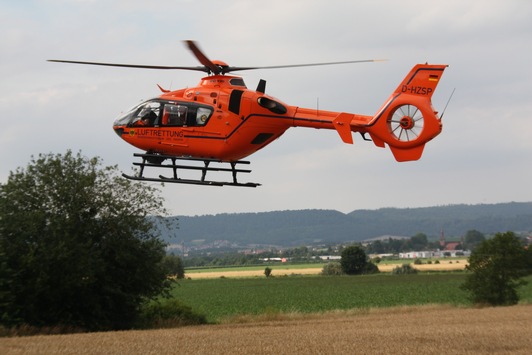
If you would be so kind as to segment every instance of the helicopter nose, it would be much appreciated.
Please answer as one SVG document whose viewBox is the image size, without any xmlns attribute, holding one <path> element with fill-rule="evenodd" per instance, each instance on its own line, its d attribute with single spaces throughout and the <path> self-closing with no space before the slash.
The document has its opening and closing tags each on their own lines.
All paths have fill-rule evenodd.
<svg viewBox="0 0 532 355">
<path fill-rule="evenodd" d="M 120 127 L 114 127 L 114 130 L 116 134 L 120 137 L 122 137 L 122 136 L 124 132 L 124 128 Z"/>
</svg>

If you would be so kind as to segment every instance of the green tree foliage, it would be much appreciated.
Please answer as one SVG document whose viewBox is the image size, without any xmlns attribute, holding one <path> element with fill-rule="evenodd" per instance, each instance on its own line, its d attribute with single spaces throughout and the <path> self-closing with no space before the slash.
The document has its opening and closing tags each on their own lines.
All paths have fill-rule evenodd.
<svg viewBox="0 0 532 355">
<path fill-rule="evenodd" d="M 342 270 L 345 274 L 352 275 L 372 273 L 378 272 L 378 268 L 373 263 L 369 262 L 365 252 L 360 246 L 350 246 L 343 249 L 341 253 L 341 259 L 340 263 Z"/>
<path fill-rule="evenodd" d="M 270 267 L 266 267 L 264 271 L 264 273 L 267 278 L 271 276 L 272 270 Z"/>
<path fill-rule="evenodd" d="M 486 239 L 483 233 L 480 232 L 476 230 L 468 230 L 465 235 L 464 238 L 464 248 L 467 250 L 473 250 L 478 244 L 482 242 Z"/>
<path fill-rule="evenodd" d="M 173 255 L 166 255 L 162 261 L 162 265 L 167 275 L 179 279 L 185 278 L 185 271 L 183 263 L 180 257 Z"/>
<path fill-rule="evenodd" d="M 11 326 L 26 324 L 33 326 L 66 326 L 92 330 L 119 329 L 131 327 L 143 303 L 167 290 L 170 284 L 161 265 L 165 245 L 154 234 L 151 219 L 145 217 L 165 213 L 158 190 L 149 186 L 127 180 L 121 177 L 116 167 L 103 167 L 100 158 L 87 158 L 69 151 L 63 155 L 38 155 L 25 169 L 19 168 L 10 174 L 6 183 L 0 185 L 0 261 L 2 268 L 0 275 L 0 319 L 4 325 Z"/>
<path fill-rule="evenodd" d="M 511 232 L 497 234 L 491 239 L 486 240 L 480 243 L 472 253 L 469 259 L 469 264 L 466 270 L 470 271 L 462 288 L 470 292 L 470 298 L 473 302 L 478 304 L 501 305 L 510 305 L 515 304 L 519 301 L 516 288 L 525 283 L 521 278 L 530 272 L 529 259 L 530 255 L 523 246 L 520 240 Z"/>
<path fill-rule="evenodd" d="M 411 237 L 409 241 L 408 245 L 411 250 L 423 250 L 427 247 L 428 241 L 428 240 L 427 236 L 423 233 L 417 233 L 417 234 Z"/>
<path fill-rule="evenodd" d="M 378 240 L 373 242 L 367 246 L 367 252 L 370 254 L 377 254 L 396 253 L 415 250 L 419 251 L 433 248 L 435 246 L 434 243 L 430 243 L 426 234 L 422 233 L 418 233 L 410 238 L 404 239 L 398 239 L 390 238 L 387 240 Z"/>
</svg>

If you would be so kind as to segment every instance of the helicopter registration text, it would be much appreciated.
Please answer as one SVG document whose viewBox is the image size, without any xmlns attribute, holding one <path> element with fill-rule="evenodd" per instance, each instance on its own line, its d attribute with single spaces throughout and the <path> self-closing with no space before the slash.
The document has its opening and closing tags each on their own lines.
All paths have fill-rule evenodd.
<svg viewBox="0 0 532 355">
<path fill-rule="evenodd" d="M 406 92 L 411 94 L 424 95 L 430 95 L 434 89 L 421 86 L 413 86 L 403 85 L 401 90 L 404 94 Z"/>
</svg>

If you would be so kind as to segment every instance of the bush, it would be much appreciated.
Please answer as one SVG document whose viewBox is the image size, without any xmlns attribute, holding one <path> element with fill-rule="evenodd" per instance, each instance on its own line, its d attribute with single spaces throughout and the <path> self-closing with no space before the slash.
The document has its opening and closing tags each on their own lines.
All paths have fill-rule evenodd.
<svg viewBox="0 0 532 355">
<path fill-rule="evenodd" d="M 420 258 L 416 258 L 414 261 L 415 266 L 416 265 L 420 265 L 423 264 L 422 260 Z"/>
<path fill-rule="evenodd" d="M 371 274 L 378 273 L 380 272 L 377 265 L 371 262 L 368 262 L 365 267 L 363 274 Z"/>
<path fill-rule="evenodd" d="M 166 299 L 164 300 L 150 303 L 143 307 L 141 311 L 138 327 L 143 329 L 164 328 L 192 325 L 207 324 L 206 316 L 194 312 L 191 307 L 185 305 L 176 299 Z"/>
<path fill-rule="evenodd" d="M 396 275 L 411 274 L 417 274 L 418 272 L 418 270 L 414 268 L 409 264 L 403 264 L 400 266 L 398 266 L 392 270 L 392 274 Z"/>
<path fill-rule="evenodd" d="M 272 269 L 270 267 L 266 267 L 264 271 L 264 273 L 267 278 L 271 276 Z"/>
<path fill-rule="evenodd" d="M 338 262 L 330 262 L 326 264 L 325 264 L 322 270 L 321 275 L 329 276 L 333 276 L 340 275 L 344 274 L 340 263 Z"/>
</svg>

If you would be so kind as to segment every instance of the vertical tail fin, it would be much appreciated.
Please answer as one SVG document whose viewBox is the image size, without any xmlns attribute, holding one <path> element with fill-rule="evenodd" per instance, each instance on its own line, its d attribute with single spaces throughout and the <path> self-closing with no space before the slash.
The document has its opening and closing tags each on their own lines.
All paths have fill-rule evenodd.
<svg viewBox="0 0 532 355">
<path fill-rule="evenodd" d="M 372 122 L 367 130 L 377 146 L 384 147 L 385 143 L 388 144 L 397 161 L 403 161 L 418 160 L 421 156 L 425 144 L 440 133 L 442 129 L 442 124 L 432 106 L 431 98 L 447 65 L 440 65 L 418 64 L 408 74 L 373 118 Z"/>
</svg>

